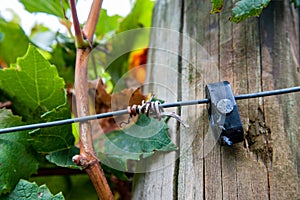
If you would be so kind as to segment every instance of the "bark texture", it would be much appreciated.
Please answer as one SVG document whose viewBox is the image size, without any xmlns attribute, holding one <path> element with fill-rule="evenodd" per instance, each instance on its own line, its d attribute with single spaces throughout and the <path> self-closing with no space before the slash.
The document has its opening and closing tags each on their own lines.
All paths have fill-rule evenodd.
<svg viewBox="0 0 300 200">
<path fill-rule="evenodd" d="M 233 24 L 228 21 L 231 14 L 232 3 L 226 0 L 222 13 L 218 15 L 210 15 L 211 1 L 181 0 L 161 0 L 156 2 L 153 21 L 153 27 L 168 28 L 185 34 L 171 34 L 167 31 L 153 31 L 149 50 L 148 81 L 166 87 L 147 87 L 159 97 L 167 101 L 201 99 L 205 97 L 204 88 L 206 84 L 226 80 L 230 82 L 235 94 L 251 93 L 300 85 L 299 46 L 299 16 L 292 4 L 287 1 L 272 1 L 268 7 L 259 18 L 251 18 L 238 24 Z M 156 156 L 147 163 L 147 172 L 135 177 L 133 199 L 298 199 L 300 194 L 300 119 L 300 93 L 237 101 L 243 124 L 245 139 L 244 143 L 240 143 L 231 148 L 215 145 L 209 136 L 211 134 L 206 109 L 204 105 L 183 107 L 176 110 L 189 124 L 191 128 L 185 129 L 174 121 L 170 122 L 170 134 L 173 140 L 180 147 L 178 151 Z"/>
</svg>

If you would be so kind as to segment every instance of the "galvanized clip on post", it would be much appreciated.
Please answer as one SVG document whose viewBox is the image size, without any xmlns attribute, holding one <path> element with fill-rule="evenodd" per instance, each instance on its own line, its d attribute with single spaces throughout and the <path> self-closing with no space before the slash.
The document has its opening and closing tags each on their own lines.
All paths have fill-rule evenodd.
<svg viewBox="0 0 300 200">
<path fill-rule="evenodd" d="M 207 98 L 210 102 L 207 104 L 210 123 L 213 133 L 218 140 L 221 145 L 231 146 L 236 143 L 242 142 L 244 139 L 242 123 L 240 117 L 238 109 L 233 92 L 232 91 L 230 84 L 227 80 L 222 82 L 208 84 L 205 89 Z"/>
</svg>

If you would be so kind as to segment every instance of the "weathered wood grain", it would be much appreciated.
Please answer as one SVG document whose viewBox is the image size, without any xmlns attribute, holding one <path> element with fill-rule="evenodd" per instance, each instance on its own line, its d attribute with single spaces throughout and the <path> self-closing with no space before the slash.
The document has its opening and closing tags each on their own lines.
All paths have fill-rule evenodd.
<svg viewBox="0 0 300 200">
<path fill-rule="evenodd" d="M 155 7 L 155 15 L 153 20 L 156 21 L 155 26 L 163 29 L 152 30 L 151 39 L 152 41 L 149 47 L 149 60 L 147 68 L 149 70 L 144 88 L 145 90 L 154 94 L 158 97 L 163 97 L 163 99 L 169 102 L 173 102 L 178 100 L 177 94 L 178 92 L 178 70 L 179 62 L 178 55 L 180 40 L 178 32 L 180 30 L 181 22 L 181 1 L 170 1 L 159 1 Z M 143 162 L 140 171 L 146 173 L 140 174 L 135 176 L 133 190 L 133 198 L 138 200 L 143 199 L 173 199 L 176 195 L 177 186 L 176 181 L 177 172 L 176 165 L 177 151 L 164 154 L 158 154 Z M 173 142 L 177 143 L 177 138 L 176 134 L 177 130 L 177 125 L 175 121 L 171 120 L 169 124 L 169 132 Z M 170 34 L 168 28 L 172 30 Z"/>
<path fill-rule="evenodd" d="M 298 118 L 300 113 L 299 110 L 300 106 L 298 102 L 300 98 L 299 94 L 292 94 L 269 98 L 264 98 L 263 102 L 265 126 L 269 128 L 267 147 L 269 147 L 270 158 L 268 162 L 268 171 L 270 194 L 270 199 L 299 199 L 299 141 L 299 122 Z M 260 26 L 262 73 L 262 90 L 287 87 L 300 84 L 299 71 L 296 70 L 299 66 L 299 41 L 298 16 L 290 4 L 284 1 L 274 1 L 262 16 L 260 22 Z"/>
<path fill-rule="evenodd" d="M 251 18 L 238 24 L 233 24 L 228 21 L 234 3 L 226 1 L 222 13 L 217 15 L 209 15 L 211 1 L 182 0 L 161 0 L 156 2 L 153 22 L 153 26 L 157 27 L 170 28 L 176 31 L 182 31 L 183 35 L 169 34 L 169 32 L 153 32 L 151 40 L 149 57 L 148 76 L 149 81 L 169 86 L 171 91 L 177 93 L 171 95 L 163 90 L 155 92 L 159 97 L 168 101 L 181 100 L 201 99 L 205 97 L 204 88 L 206 84 L 226 80 L 231 82 L 235 94 L 250 93 L 300 85 L 299 46 L 299 20 L 298 13 L 288 1 L 272 1 L 268 7 L 259 18 Z M 135 180 L 134 188 L 134 199 L 299 199 L 300 191 L 300 119 L 300 93 L 286 95 L 238 101 L 239 110 L 242 118 L 245 138 L 244 143 L 236 144 L 233 148 L 216 146 L 213 139 L 207 136 L 211 135 L 208 123 L 208 117 L 204 105 L 184 107 L 177 110 L 190 125 L 189 129 L 184 128 L 172 121 L 170 125 L 170 133 L 173 139 L 180 147 L 179 152 L 159 155 L 151 160 L 149 166 L 161 165 L 162 169 L 138 175 Z M 171 76 L 177 72 L 170 72 L 160 65 L 165 65 L 178 72 L 178 76 Z M 174 49 L 175 54 L 157 49 Z"/>
</svg>

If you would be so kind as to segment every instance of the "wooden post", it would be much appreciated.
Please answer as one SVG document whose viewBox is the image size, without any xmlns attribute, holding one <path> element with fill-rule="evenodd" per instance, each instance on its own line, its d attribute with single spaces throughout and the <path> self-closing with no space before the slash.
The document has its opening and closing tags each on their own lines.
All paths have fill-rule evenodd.
<svg viewBox="0 0 300 200">
<path fill-rule="evenodd" d="M 171 34 L 167 31 L 153 31 L 149 50 L 148 81 L 158 85 L 165 85 L 165 89 L 153 87 L 149 87 L 158 97 L 167 101 L 201 99 L 205 97 L 204 88 L 206 84 L 226 80 L 230 81 L 235 94 L 251 93 L 300 85 L 299 46 L 299 16 L 292 4 L 287 1 L 272 1 L 268 7 L 259 18 L 251 18 L 238 24 L 234 24 L 228 21 L 233 3 L 226 1 L 222 13 L 217 15 L 210 15 L 211 1 L 181 0 L 161 0 L 156 2 L 152 26 L 171 29 L 185 34 Z M 183 107 L 176 110 L 189 124 L 191 128 L 184 128 L 174 121 L 169 122 L 171 139 L 180 147 L 178 151 L 156 156 L 148 162 L 146 173 L 136 175 L 134 184 L 133 199 L 298 199 L 300 194 L 300 94 L 295 93 L 277 96 L 237 101 L 243 124 L 245 141 L 230 148 L 216 145 L 209 139 L 210 132 L 206 107 L 202 105 L 196 106 Z M 176 94 L 170 96 L 167 87 Z"/>
</svg>

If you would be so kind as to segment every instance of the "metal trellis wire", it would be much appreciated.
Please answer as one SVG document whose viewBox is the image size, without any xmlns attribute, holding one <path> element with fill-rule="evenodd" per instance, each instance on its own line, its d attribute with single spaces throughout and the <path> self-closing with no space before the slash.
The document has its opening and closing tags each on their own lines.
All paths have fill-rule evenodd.
<svg viewBox="0 0 300 200">
<path fill-rule="evenodd" d="M 56 126 L 75 123 L 79 122 L 83 122 L 93 120 L 110 117 L 123 115 L 125 114 L 129 114 L 127 109 L 123 109 L 125 110 L 120 110 L 104 113 L 93 115 L 75 118 L 55 121 L 49 122 L 32 124 L 14 127 L 4 128 L 5 129 L 0 129 L 0 134 L 19 131 L 30 130 L 34 129 L 41 128 Z M 296 86 L 298 87 L 294 87 L 274 90 L 254 93 L 246 94 L 242 94 L 235 96 L 235 99 L 238 100 L 254 98 L 270 96 L 285 94 L 290 93 L 299 92 L 300 90 L 300 86 Z M 160 107 L 164 108 L 177 107 L 194 105 L 201 104 L 205 104 L 209 103 L 209 99 L 203 99 L 199 100 L 195 100 L 167 103 L 161 104 Z"/>
</svg>

